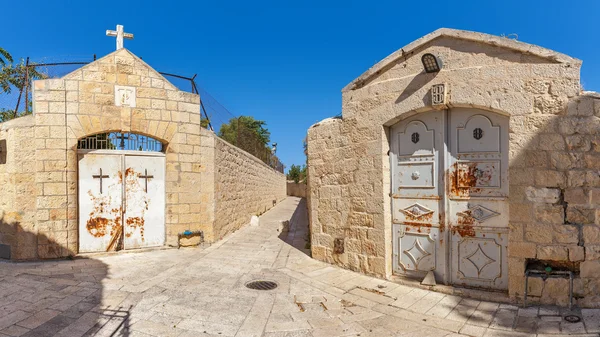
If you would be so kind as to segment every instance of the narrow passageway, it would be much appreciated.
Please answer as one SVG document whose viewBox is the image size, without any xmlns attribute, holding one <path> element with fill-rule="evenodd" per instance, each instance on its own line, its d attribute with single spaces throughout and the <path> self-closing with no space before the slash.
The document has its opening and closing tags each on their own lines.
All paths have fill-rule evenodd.
<svg viewBox="0 0 600 337">
<path fill-rule="evenodd" d="M 211 246 L 196 248 L 162 250 L 139 253 L 128 253 L 70 261 L 30 263 L 0 263 L 0 336 L 24 334 L 34 335 L 87 336 L 264 336 L 271 337 L 294 336 L 440 336 L 459 335 L 482 336 L 529 336 L 539 334 L 598 333 L 599 329 L 600 310 L 583 310 L 583 320 L 578 323 L 567 323 L 561 317 L 562 309 L 533 307 L 525 309 L 510 305 L 467 299 L 398 284 L 366 276 L 311 259 L 306 241 L 308 234 L 305 199 L 290 197 L 260 217 L 259 226 L 247 226 Z M 257 280 L 275 281 L 278 287 L 268 291 L 248 289 L 246 283 Z M 288 234 L 281 232 L 281 221 L 290 221 Z M 63 317 L 60 331 L 56 317 Z"/>
</svg>

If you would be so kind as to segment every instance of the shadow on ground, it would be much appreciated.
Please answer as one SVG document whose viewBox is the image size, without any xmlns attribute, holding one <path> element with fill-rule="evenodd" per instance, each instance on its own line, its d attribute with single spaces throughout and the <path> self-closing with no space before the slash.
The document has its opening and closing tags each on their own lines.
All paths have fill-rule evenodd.
<svg viewBox="0 0 600 337">
<path fill-rule="evenodd" d="M 33 337 L 56 336 L 129 336 L 130 312 L 131 307 L 124 307 L 113 301 L 106 300 L 108 297 L 103 288 L 102 281 L 108 276 L 108 266 L 98 259 L 82 257 L 58 260 L 38 260 L 34 262 L 21 262 L 5 259 L 11 257 L 22 257 L 35 258 L 39 256 L 52 256 L 52 251 L 57 256 L 65 255 L 66 248 L 59 245 L 53 240 L 43 235 L 30 232 L 23 228 L 19 222 L 2 214 L 0 221 L 0 243 L 4 244 L 3 259 L 0 259 L 0 335 Z"/>
<path fill-rule="evenodd" d="M 307 202 L 305 198 L 299 199 L 295 210 L 290 219 L 288 232 L 282 232 L 278 237 L 299 251 L 311 257 L 310 242 L 310 234 L 308 226 Z"/>
</svg>

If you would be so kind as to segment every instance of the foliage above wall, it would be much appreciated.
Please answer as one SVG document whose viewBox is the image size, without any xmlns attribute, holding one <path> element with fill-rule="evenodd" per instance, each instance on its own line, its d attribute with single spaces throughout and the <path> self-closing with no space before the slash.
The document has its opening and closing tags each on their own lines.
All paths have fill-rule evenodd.
<svg viewBox="0 0 600 337">
<path fill-rule="evenodd" d="M 26 115 L 31 114 L 32 108 L 31 99 L 28 99 L 24 111 L 15 110 L 15 107 L 11 106 L 12 100 L 8 98 L 12 95 L 17 95 L 16 91 L 19 91 L 17 101 L 25 101 L 23 95 L 30 95 L 32 80 L 48 78 L 46 74 L 37 70 L 34 63 L 27 64 L 22 58 L 18 62 L 14 62 L 13 58 L 10 53 L 0 47 L 0 122 L 4 122 L 12 119 Z"/>
</svg>

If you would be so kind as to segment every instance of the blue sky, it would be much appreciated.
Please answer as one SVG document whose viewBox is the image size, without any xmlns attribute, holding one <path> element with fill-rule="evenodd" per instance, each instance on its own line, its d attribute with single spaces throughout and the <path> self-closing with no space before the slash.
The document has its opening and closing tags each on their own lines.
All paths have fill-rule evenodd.
<svg viewBox="0 0 600 337">
<path fill-rule="evenodd" d="M 115 29 L 115 24 L 124 24 L 126 32 L 135 33 L 135 40 L 125 40 L 125 46 L 159 71 L 189 75 L 198 74 L 197 83 L 235 115 L 250 115 L 266 121 L 274 142 L 278 142 L 278 155 L 287 166 L 305 163 L 301 144 L 308 127 L 318 121 L 341 112 L 341 89 L 375 63 L 406 44 L 440 27 L 444 27 L 478 31 L 497 35 L 517 33 L 519 40 L 559 51 L 583 60 L 582 81 L 586 90 L 600 90 L 600 37 L 598 33 L 600 0 L 562 1 L 398 1 L 132 1 L 46 1 L 30 0 L 10 3 L 4 7 L 3 23 L 5 28 L 0 38 L 0 45 L 17 57 L 29 56 L 34 60 L 66 61 L 105 55 L 114 50 L 115 39 L 105 36 L 105 29 Z M 228 119 L 225 115 L 214 118 Z"/>
</svg>

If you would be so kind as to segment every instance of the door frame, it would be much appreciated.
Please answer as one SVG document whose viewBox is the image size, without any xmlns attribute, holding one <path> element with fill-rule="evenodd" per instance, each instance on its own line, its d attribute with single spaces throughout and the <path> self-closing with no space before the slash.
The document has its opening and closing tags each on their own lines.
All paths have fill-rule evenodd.
<svg viewBox="0 0 600 337">
<path fill-rule="evenodd" d="M 79 155 L 112 155 L 120 157 L 121 165 L 122 169 L 124 167 L 125 157 L 128 156 L 155 157 L 162 157 L 166 159 L 166 155 L 164 152 L 144 151 L 121 150 L 91 149 L 80 149 L 76 150 L 77 162 L 76 178 L 77 184 L 77 205 L 76 209 L 77 219 L 77 251 L 79 255 L 80 241 L 80 229 L 79 198 L 80 194 L 79 173 Z M 167 172 L 166 167 L 167 161 L 165 160 L 164 172 L 165 172 L 164 180 L 165 190 L 164 188 L 165 198 L 165 202 L 163 214 L 164 216 L 164 241 L 162 246 L 166 245 L 167 231 L 167 224 L 166 220 L 167 210 L 167 187 L 166 180 Z M 122 197 L 124 194 L 124 186 L 122 186 Z M 119 250 L 125 250 L 124 247 Z M 139 250 L 143 248 L 135 248 Z M 83 254 L 91 254 L 87 252 Z M 135 250 L 134 248 L 129 250 Z M 124 223 L 123 228 L 124 230 Z"/>
</svg>

